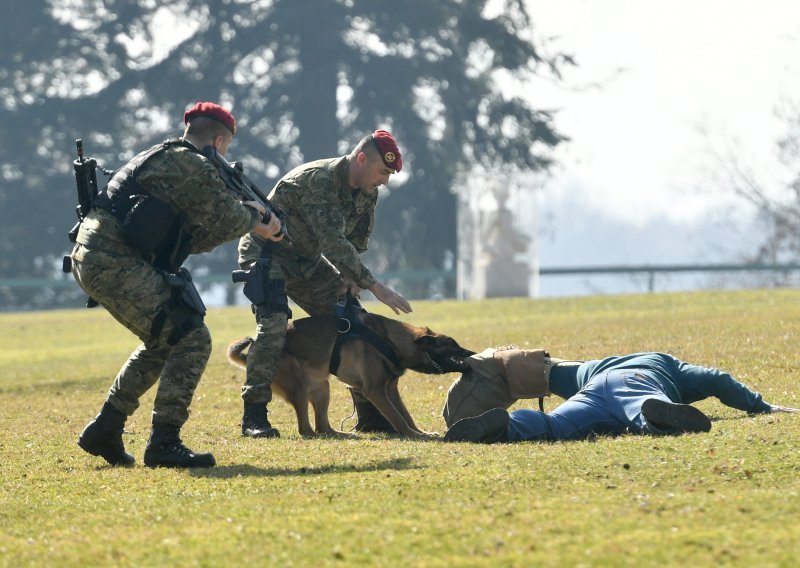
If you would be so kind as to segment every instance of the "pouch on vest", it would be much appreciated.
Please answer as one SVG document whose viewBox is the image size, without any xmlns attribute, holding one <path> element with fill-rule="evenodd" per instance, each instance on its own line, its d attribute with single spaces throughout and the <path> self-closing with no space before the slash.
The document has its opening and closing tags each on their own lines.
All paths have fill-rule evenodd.
<svg viewBox="0 0 800 568">
<path fill-rule="evenodd" d="M 123 219 L 121 225 L 121 233 L 126 242 L 144 254 L 149 255 L 162 243 L 169 233 L 173 222 L 174 214 L 169 206 L 164 202 L 149 195 L 138 194 L 131 196 L 131 200 L 134 202 Z"/>
</svg>

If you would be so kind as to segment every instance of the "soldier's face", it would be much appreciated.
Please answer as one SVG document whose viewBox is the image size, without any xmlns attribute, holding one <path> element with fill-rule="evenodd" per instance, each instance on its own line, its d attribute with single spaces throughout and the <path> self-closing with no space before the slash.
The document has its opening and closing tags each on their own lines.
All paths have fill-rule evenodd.
<svg viewBox="0 0 800 568">
<path fill-rule="evenodd" d="M 365 159 L 360 187 L 363 191 L 370 194 L 376 192 L 380 186 L 388 183 L 390 175 L 395 171 L 386 166 L 379 156 Z"/>
</svg>

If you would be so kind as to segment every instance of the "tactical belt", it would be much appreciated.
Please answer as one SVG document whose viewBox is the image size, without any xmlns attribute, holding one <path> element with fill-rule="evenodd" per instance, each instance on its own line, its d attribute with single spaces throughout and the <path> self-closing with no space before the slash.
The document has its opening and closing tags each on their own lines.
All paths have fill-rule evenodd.
<svg viewBox="0 0 800 568">
<path fill-rule="evenodd" d="M 365 312 L 360 302 L 348 292 L 347 298 L 337 329 L 338 334 L 332 352 L 329 367 L 330 374 L 336 376 L 341 360 L 341 347 L 347 341 L 355 339 L 361 339 L 375 348 L 395 367 L 402 368 L 400 358 L 396 352 L 383 337 L 376 333 L 360 321 L 359 313 Z"/>
</svg>

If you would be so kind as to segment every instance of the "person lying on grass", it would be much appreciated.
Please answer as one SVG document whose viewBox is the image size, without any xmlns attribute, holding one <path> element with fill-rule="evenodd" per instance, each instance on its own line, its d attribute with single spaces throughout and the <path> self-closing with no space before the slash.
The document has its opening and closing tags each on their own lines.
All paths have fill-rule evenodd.
<svg viewBox="0 0 800 568">
<path fill-rule="evenodd" d="M 544 350 L 488 349 L 466 360 L 472 370 L 460 377 L 450 388 L 443 412 L 448 428 L 444 441 L 493 443 L 497 442 L 582 440 L 598 435 L 618 435 L 622 434 L 659 435 L 709 431 L 712 423 L 705 414 L 689 404 L 713 396 L 725 405 L 750 413 L 800 412 L 800 409 L 768 404 L 756 393 L 722 370 L 689 364 L 667 354 L 654 352 L 632 354 L 582 362 L 551 358 Z M 509 413 L 506 409 L 520 398 L 541 398 L 551 392 L 567 400 L 550 413 L 522 408 Z"/>
</svg>

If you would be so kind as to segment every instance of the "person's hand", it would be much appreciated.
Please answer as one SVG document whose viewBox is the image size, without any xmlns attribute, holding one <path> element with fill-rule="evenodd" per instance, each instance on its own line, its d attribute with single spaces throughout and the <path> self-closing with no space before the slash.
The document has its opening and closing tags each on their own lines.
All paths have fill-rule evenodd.
<svg viewBox="0 0 800 568">
<path fill-rule="evenodd" d="M 257 235 L 265 239 L 277 242 L 282 240 L 285 234 L 280 234 L 280 236 L 276 236 L 281 230 L 281 223 L 276 215 L 271 215 L 270 220 L 266 223 L 259 223 L 253 231 Z"/>
<path fill-rule="evenodd" d="M 358 298 L 361 291 L 361 288 L 353 281 L 347 278 L 343 278 L 339 293 L 340 296 L 343 295 L 349 291 L 352 297 Z"/>
<path fill-rule="evenodd" d="M 266 214 L 266 209 L 264 205 L 256 201 L 242 201 L 242 204 L 258 211 L 262 217 Z"/>
<path fill-rule="evenodd" d="M 395 314 L 412 312 L 411 306 L 405 298 L 380 282 L 377 282 L 368 289 L 374 294 L 377 299 L 391 308 Z"/>
<path fill-rule="evenodd" d="M 771 405 L 770 413 L 795 413 L 800 412 L 800 409 L 796 408 L 788 407 L 777 405 Z"/>
</svg>

